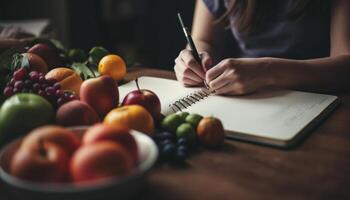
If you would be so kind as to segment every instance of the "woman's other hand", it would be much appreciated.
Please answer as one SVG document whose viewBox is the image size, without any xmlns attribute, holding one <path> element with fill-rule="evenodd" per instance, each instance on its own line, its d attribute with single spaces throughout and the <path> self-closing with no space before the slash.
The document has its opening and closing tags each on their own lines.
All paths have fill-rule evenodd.
<svg viewBox="0 0 350 200">
<path fill-rule="evenodd" d="M 268 67 L 268 58 L 244 58 L 242 59 L 227 59 L 223 60 L 218 64 L 207 71 L 206 76 L 206 80 L 212 90 L 215 90 L 216 94 L 231 95 L 241 95 L 254 92 L 264 87 L 272 85 L 272 76 L 269 72 Z"/>
<path fill-rule="evenodd" d="M 192 51 L 187 49 L 185 49 L 180 52 L 179 56 L 175 59 L 175 63 L 174 70 L 176 74 L 177 79 L 182 85 L 187 86 L 197 86 L 202 85 L 204 80 L 205 80 L 205 71 L 209 69 L 212 64 L 212 59 L 210 55 L 206 52 L 201 52 L 199 53 L 201 58 L 202 63 L 198 63 L 193 56 Z"/>
</svg>

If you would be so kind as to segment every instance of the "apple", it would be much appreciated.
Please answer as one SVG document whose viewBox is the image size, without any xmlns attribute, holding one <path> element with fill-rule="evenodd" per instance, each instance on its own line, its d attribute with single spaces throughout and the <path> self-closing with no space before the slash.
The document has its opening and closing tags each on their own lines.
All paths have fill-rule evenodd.
<svg viewBox="0 0 350 200">
<path fill-rule="evenodd" d="M 143 107 L 151 114 L 155 121 L 159 121 L 161 117 L 161 105 L 160 101 L 158 97 L 155 93 L 150 90 L 144 89 L 140 89 L 138 82 L 138 78 L 134 81 L 136 82 L 137 90 L 132 91 L 127 94 L 124 98 L 122 102 L 122 105 L 139 105 Z"/>
<path fill-rule="evenodd" d="M 73 182 L 78 183 L 85 182 L 92 182 L 104 180 L 108 178 L 117 178 L 126 175 L 131 172 L 132 168 L 132 159 L 128 156 L 128 152 L 120 145 L 114 142 L 108 141 L 99 141 L 101 142 L 93 143 L 88 145 L 84 145 L 77 150 L 73 155 L 71 159 L 70 166 L 70 174 Z"/>
<path fill-rule="evenodd" d="M 99 122 L 100 121 L 99 117 L 97 113 L 91 106 L 84 102 L 78 100 L 74 100 L 69 102 L 62 105 L 58 110 L 56 114 L 56 120 L 57 124 L 64 126 L 68 126 L 91 125 Z"/>
<path fill-rule="evenodd" d="M 62 65 L 62 62 L 57 51 L 52 47 L 51 47 L 47 44 L 41 43 L 39 43 L 35 45 L 28 50 L 27 53 L 31 53 L 35 54 L 39 56 L 45 61 L 48 66 L 49 69 L 51 69 L 55 67 L 60 67 L 58 66 Z"/>
<path fill-rule="evenodd" d="M 52 143 L 45 141 L 37 141 L 34 146 L 29 147 L 21 147 L 14 155 L 11 161 L 10 166 L 10 172 L 12 175 L 21 179 L 36 182 L 62 182 L 66 180 L 68 172 L 69 158 L 65 151 L 60 147 Z"/>
<path fill-rule="evenodd" d="M 117 107 L 119 103 L 119 92 L 118 87 L 116 81 L 112 77 L 105 75 L 96 78 L 92 78 L 84 81 L 80 89 L 80 100 L 90 105 L 99 115 L 101 119 L 112 109 Z"/>
<path fill-rule="evenodd" d="M 84 135 L 82 140 L 83 145 L 91 144 L 94 143 L 102 141 L 112 141 L 117 143 L 124 147 L 129 153 L 133 160 L 134 166 L 137 164 L 138 160 L 138 147 L 136 142 L 134 138 L 130 133 L 130 129 L 120 124 L 113 125 L 101 124 L 96 124 L 88 129 Z"/>
<path fill-rule="evenodd" d="M 23 135 L 35 128 L 43 125 L 50 124 L 54 122 L 54 110 L 51 104 L 47 100 L 40 96 L 35 94 L 24 93 L 20 93 L 13 96 L 7 99 L 3 104 L 0 109 L 0 146 L 19 136 Z"/>
<path fill-rule="evenodd" d="M 41 127 L 40 127 L 33 130 L 23 139 L 21 146 L 22 147 L 28 148 L 35 147 L 39 141 L 43 141 L 52 143 L 62 148 L 69 156 L 73 154 L 73 153 L 80 145 L 80 140 L 76 134 L 69 130 L 64 128 L 64 127 L 53 125 L 49 125 Z"/>
<path fill-rule="evenodd" d="M 48 68 L 46 62 L 39 56 L 35 54 L 31 53 L 23 53 L 22 55 L 26 57 L 28 59 L 29 65 L 29 71 L 35 71 L 39 72 L 44 73 L 44 74 L 48 72 Z"/>
</svg>

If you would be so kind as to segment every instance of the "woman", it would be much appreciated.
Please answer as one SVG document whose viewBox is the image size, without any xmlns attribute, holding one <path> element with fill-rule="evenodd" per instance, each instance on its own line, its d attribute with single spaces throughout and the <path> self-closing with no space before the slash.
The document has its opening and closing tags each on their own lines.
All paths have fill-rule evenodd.
<svg viewBox="0 0 350 200">
<path fill-rule="evenodd" d="M 201 85 L 205 79 L 210 88 L 218 94 L 233 95 L 238 95 L 250 93 L 266 87 L 275 87 L 314 90 L 331 92 L 338 91 L 350 91 L 350 1 L 346 0 L 266 0 L 262 1 L 256 0 L 197 0 L 194 17 L 192 36 L 201 55 L 202 63 L 197 63 L 189 49 L 182 50 L 176 59 L 174 68 L 178 80 L 185 86 L 192 86 Z M 219 33 L 228 25 L 238 45 L 237 53 L 242 58 L 230 58 L 222 60 L 214 66 L 211 55 L 215 53 L 216 41 L 221 37 Z"/>
</svg>

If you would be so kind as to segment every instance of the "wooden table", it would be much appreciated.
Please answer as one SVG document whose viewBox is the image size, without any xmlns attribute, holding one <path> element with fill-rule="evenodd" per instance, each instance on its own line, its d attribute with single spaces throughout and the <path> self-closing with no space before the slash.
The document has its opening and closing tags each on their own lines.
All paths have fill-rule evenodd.
<svg viewBox="0 0 350 200">
<path fill-rule="evenodd" d="M 147 188 L 141 193 L 138 199 L 160 200 L 165 199 L 181 200 L 228 199 L 274 199 L 278 200 L 313 199 L 350 199 L 350 94 L 339 94 L 342 103 L 324 123 L 320 125 L 296 148 L 289 150 L 282 150 L 240 142 L 227 140 L 223 148 L 215 151 L 203 149 L 190 157 L 186 166 L 156 165 L 150 174 Z M 173 72 L 150 69 L 132 69 L 125 79 L 130 80 L 142 75 L 148 75 L 175 79 Z"/>
</svg>

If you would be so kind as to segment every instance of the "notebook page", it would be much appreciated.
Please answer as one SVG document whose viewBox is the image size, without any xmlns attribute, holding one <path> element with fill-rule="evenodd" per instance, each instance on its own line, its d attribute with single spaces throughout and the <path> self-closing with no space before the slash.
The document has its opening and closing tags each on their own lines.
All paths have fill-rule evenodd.
<svg viewBox="0 0 350 200">
<path fill-rule="evenodd" d="M 313 93 L 285 90 L 276 90 L 272 91 L 265 91 L 245 96 L 232 96 L 228 97 L 220 96 L 210 96 L 194 104 L 183 111 L 197 113 L 206 116 L 214 116 L 220 119 L 223 123 L 225 129 L 230 131 L 280 140 L 288 140 L 294 137 L 298 133 L 316 117 L 330 104 L 338 97 Z M 169 114 L 171 111 L 168 106 L 180 98 L 184 97 L 193 92 L 200 90 L 200 88 L 185 88 L 176 81 L 167 79 L 148 77 L 142 77 L 138 79 L 141 88 L 152 90 L 157 94 L 161 102 L 162 110 L 162 114 Z M 133 81 L 119 87 L 121 101 L 128 92 L 136 89 L 136 85 Z"/>
<path fill-rule="evenodd" d="M 338 97 L 333 96 L 295 91 L 280 90 L 276 91 L 266 91 L 247 96 L 235 97 L 209 96 L 206 100 L 192 106 L 185 111 L 199 113 L 206 116 L 211 115 L 221 119 L 225 129 L 230 131 L 280 140 L 287 140 L 291 139 L 297 134 Z"/>
</svg>

